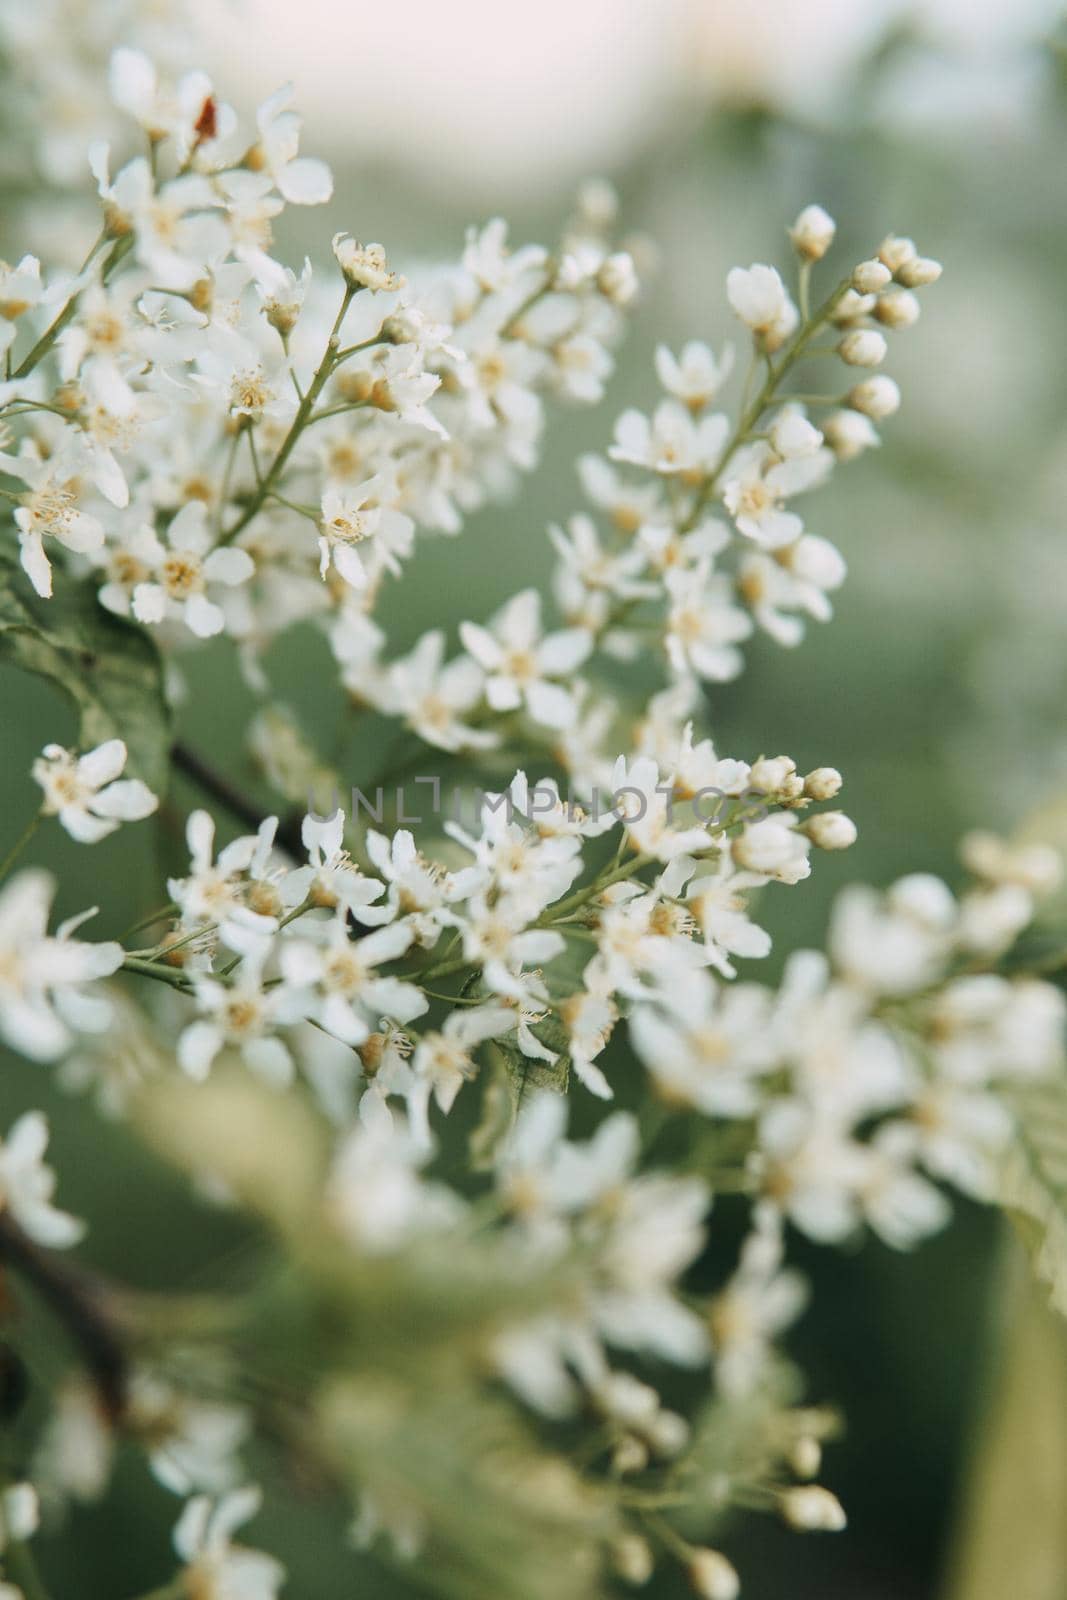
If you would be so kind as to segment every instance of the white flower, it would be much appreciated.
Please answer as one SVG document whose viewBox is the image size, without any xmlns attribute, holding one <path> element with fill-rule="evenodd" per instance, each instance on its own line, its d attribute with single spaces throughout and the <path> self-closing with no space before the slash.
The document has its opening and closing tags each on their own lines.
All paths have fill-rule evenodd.
<svg viewBox="0 0 1067 1600">
<path fill-rule="evenodd" d="M 488 748 L 499 742 L 499 735 L 492 730 L 479 728 L 464 720 L 464 714 L 473 711 L 481 699 L 485 679 L 481 667 L 469 657 L 463 656 L 444 664 L 445 636 L 442 630 L 433 630 L 423 636 L 408 655 L 392 663 L 388 670 L 384 698 L 391 712 L 403 716 L 408 725 L 427 743 L 444 750 Z"/>
<path fill-rule="evenodd" d="M 546 252 L 539 246 L 527 246 L 513 252 L 507 245 L 507 224 L 502 218 L 495 218 L 479 230 L 473 227 L 468 229 L 462 263 L 484 292 L 491 293 L 511 287 L 535 268 L 541 267 L 546 259 Z"/>
<path fill-rule="evenodd" d="M 803 521 L 796 513 L 783 509 L 783 502 L 790 496 L 812 489 L 824 481 L 832 464 L 832 452 L 820 448 L 784 458 L 765 443 L 756 443 L 733 455 L 723 490 L 723 501 L 735 520 L 738 531 L 771 550 L 794 542 L 803 531 Z"/>
<path fill-rule="evenodd" d="M 376 242 L 364 246 L 345 233 L 337 233 L 332 242 L 334 255 L 349 285 L 354 288 L 367 288 L 374 292 L 395 292 L 404 286 L 406 279 L 389 268 L 384 247 Z"/>
<path fill-rule="evenodd" d="M 344 845 L 346 814 L 340 808 L 324 819 L 308 813 L 301 823 L 301 838 L 308 855 L 308 864 L 288 872 L 281 883 L 281 898 L 286 905 L 294 907 L 306 900 L 316 907 L 333 910 L 339 907 L 351 913 L 362 923 L 369 925 L 393 920 L 394 907 L 373 905 L 383 894 L 383 883 L 359 873 Z"/>
<path fill-rule="evenodd" d="M 382 1119 L 356 1126 L 341 1143 L 327 1181 L 325 1200 L 326 1217 L 355 1248 L 371 1255 L 386 1255 L 403 1248 L 411 1239 L 434 1234 L 454 1224 L 463 1215 L 464 1203 L 451 1188 L 424 1180 L 419 1171 L 430 1153 L 427 1143 L 415 1139 L 402 1120 Z"/>
<path fill-rule="evenodd" d="M 32 775 L 44 792 L 42 810 L 45 815 L 57 815 L 61 824 L 71 837 L 83 843 L 97 842 L 116 830 L 122 821 L 140 820 L 154 813 L 158 806 L 158 799 L 141 780 L 119 780 L 127 760 L 127 749 L 122 740 L 113 739 L 80 757 L 56 744 L 49 744 L 33 764 Z"/>
<path fill-rule="evenodd" d="M 736 645 L 751 635 L 753 625 L 747 614 L 733 603 L 733 591 L 728 579 L 711 572 L 711 562 L 705 558 L 690 568 L 671 568 L 665 573 L 664 584 L 669 601 L 664 642 L 672 669 L 680 675 L 691 673 L 700 678 L 715 682 L 729 681 L 742 671 L 743 658 Z"/>
<path fill-rule="evenodd" d="M 294 1001 L 325 1030 L 354 1047 L 368 1039 L 372 1025 L 382 1016 L 404 1024 L 425 1011 L 429 1002 L 414 984 L 378 974 L 377 968 L 398 959 L 412 945 L 413 929 L 398 921 L 357 939 L 350 937 L 345 909 L 342 905 L 313 941 L 311 937 L 294 938 L 283 943 L 279 956 L 282 974 L 294 992 Z"/>
<path fill-rule="evenodd" d="M 809 840 L 797 830 L 798 819 L 795 813 L 775 813 L 756 822 L 746 823 L 742 831 L 732 842 L 733 859 L 738 866 L 749 872 L 787 884 L 795 884 L 810 875 Z"/>
<path fill-rule="evenodd" d="M 572 692 L 552 680 L 570 675 L 588 657 L 594 641 L 584 628 L 571 628 L 544 635 L 541 628 L 540 597 L 535 589 L 526 589 L 515 596 L 498 611 L 486 627 L 469 622 L 461 623 L 460 632 L 464 647 L 486 673 L 485 696 L 493 711 L 509 711 L 524 706 L 534 721 L 553 728 L 565 728 L 575 720 L 576 707 Z"/>
<path fill-rule="evenodd" d="M 25 1541 L 32 1537 L 39 1525 L 40 1515 L 37 1493 L 30 1482 L 11 1483 L 0 1492 L 0 1554 L 6 1549 L 10 1541 Z M 0 1586 L 1 1595 L 6 1586 Z"/>
<path fill-rule="evenodd" d="M 799 314 L 788 294 L 777 270 L 767 265 L 755 264 L 749 269 L 733 268 L 727 276 L 727 294 L 731 307 L 742 322 L 750 328 L 765 350 L 771 353 L 780 348 L 798 326 Z"/>
<path fill-rule="evenodd" d="M 366 588 L 371 580 L 357 547 L 367 541 L 373 541 L 368 547 L 374 560 L 398 575 L 401 570 L 398 557 L 410 555 L 414 536 L 414 525 L 410 518 L 381 501 L 383 485 L 381 478 L 373 477 L 356 488 L 341 492 L 327 488 L 322 497 L 319 545 L 321 577 L 325 578 L 331 564 L 352 587 L 358 590 Z"/>
<path fill-rule="evenodd" d="M 171 620 L 182 622 L 198 638 L 208 638 L 223 631 L 226 621 L 225 611 L 209 597 L 208 586 L 219 584 L 231 589 L 247 582 L 254 572 L 254 563 L 246 550 L 230 546 L 212 548 L 206 521 L 206 507 L 196 500 L 184 506 L 170 522 L 164 543 L 148 525 L 139 528 L 127 541 L 121 566 L 112 566 L 113 577 L 100 589 L 101 603 L 122 616 L 131 613 L 141 623 L 156 624 Z"/>
<path fill-rule="evenodd" d="M 118 943 L 87 944 L 70 936 L 91 912 L 64 922 L 53 937 L 46 932 L 55 883 L 48 873 L 33 868 L 20 871 L 0 892 L 0 1034 L 11 1047 L 34 1060 L 53 1060 L 72 1044 L 71 1030 L 104 1031 L 111 1015 L 108 1003 L 83 991 L 82 985 L 114 973 L 122 964 L 125 953 Z"/>
<path fill-rule="evenodd" d="M 625 411 L 616 424 L 615 441 L 608 453 L 613 460 L 640 466 L 665 475 L 681 474 L 698 478 L 711 474 L 719 464 L 730 430 L 729 418 L 719 412 L 696 420 L 685 406 L 674 400 L 664 400 L 650 419 L 637 410 Z"/>
<path fill-rule="evenodd" d="M 230 1492 L 214 1505 L 206 1496 L 197 1496 L 187 1503 L 174 1531 L 174 1546 L 184 1565 L 185 1587 L 200 1600 L 274 1600 L 285 1578 L 285 1570 L 272 1556 L 232 1543 L 232 1536 L 238 1526 L 256 1514 L 261 1502 L 260 1490 L 249 1487 Z"/>
<path fill-rule="evenodd" d="M 52 593 L 52 570 L 44 545 L 45 538 L 52 538 L 76 554 L 92 554 L 104 544 L 104 528 L 98 520 L 79 507 L 83 487 L 79 480 L 80 448 L 68 430 L 59 449 L 42 461 L 26 449 L 15 457 L 0 452 L 0 467 L 28 485 L 28 492 L 13 513 L 19 532 L 20 561 L 38 594 L 49 598 Z"/>
<path fill-rule="evenodd" d="M 722 985 L 707 975 L 692 970 L 680 986 L 664 985 L 663 998 L 671 1002 L 670 1017 L 657 1006 L 641 1005 L 635 1008 L 629 1023 L 634 1048 L 652 1076 L 672 1103 L 687 1104 L 711 1116 L 730 1117 L 749 1116 L 759 1108 L 760 1078 L 776 1063 L 769 1031 L 770 997 L 767 991 L 755 985 Z"/>
<path fill-rule="evenodd" d="M 725 346 L 721 358 L 717 359 L 709 347 L 701 341 L 691 340 L 685 344 L 678 358 L 664 345 L 658 345 L 655 355 L 656 372 L 662 386 L 673 398 L 682 401 L 692 412 L 700 411 L 713 399 L 729 377 L 734 365 L 734 351 L 731 345 Z"/>
<path fill-rule="evenodd" d="M 221 937 L 233 949 L 241 954 L 258 947 L 277 929 L 277 918 L 249 909 L 250 871 L 255 861 L 269 850 L 277 824 L 277 818 L 266 819 L 257 836 L 243 836 L 228 843 L 213 860 L 215 825 L 209 813 L 199 809 L 190 814 L 186 828 L 186 839 L 191 858 L 189 875 L 182 879 L 168 879 L 168 892 L 179 907 L 184 927 L 208 929 L 217 925 Z"/>
<path fill-rule="evenodd" d="M 50 1204 L 56 1183 L 55 1172 L 42 1161 L 48 1141 L 47 1121 L 41 1112 L 29 1112 L 20 1117 L 0 1143 L 0 1211 L 7 1210 L 17 1225 L 35 1242 L 48 1248 L 64 1248 L 75 1244 L 84 1234 L 85 1224 Z"/>
<path fill-rule="evenodd" d="M 331 198 L 334 182 L 329 168 L 322 160 L 298 157 L 301 119 L 289 106 L 293 96 L 293 84 L 286 84 L 260 105 L 256 113 L 259 141 L 256 151 L 257 160 L 270 174 L 279 192 L 286 201 L 297 204 L 323 204 Z"/>
<path fill-rule="evenodd" d="M 428 1031 L 421 1035 L 411 1060 L 412 1086 L 408 1096 L 409 1115 L 413 1134 L 419 1139 L 429 1140 L 428 1103 L 431 1096 L 443 1112 L 449 1112 L 462 1085 L 476 1075 L 477 1068 L 473 1058 L 473 1051 L 488 1039 L 501 1036 L 513 1029 L 515 1018 L 510 1008 L 499 1006 L 484 1006 L 475 1008 L 459 1008 L 446 1017 L 440 1030 Z"/>
<path fill-rule="evenodd" d="M 781 1221 L 773 1206 L 757 1205 L 753 1219 L 753 1229 L 742 1246 L 738 1269 L 713 1301 L 710 1312 L 716 1383 L 723 1393 L 734 1397 L 750 1393 L 760 1380 L 774 1340 L 798 1317 L 808 1298 L 807 1286 L 799 1274 L 783 1266 L 783 1247 Z"/>
<path fill-rule="evenodd" d="M 247 1066 L 278 1087 L 286 1087 L 292 1079 L 293 1065 L 289 1049 L 275 1033 L 278 1023 L 299 1020 L 302 1008 L 285 986 L 264 987 L 262 972 L 263 952 L 252 949 L 246 955 L 231 986 L 199 973 L 195 979 L 197 1010 L 204 1015 L 185 1029 L 178 1043 L 178 1063 L 197 1082 L 206 1078 L 217 1055 L 225 1046 L 238 1050 Z"/>
</svg>

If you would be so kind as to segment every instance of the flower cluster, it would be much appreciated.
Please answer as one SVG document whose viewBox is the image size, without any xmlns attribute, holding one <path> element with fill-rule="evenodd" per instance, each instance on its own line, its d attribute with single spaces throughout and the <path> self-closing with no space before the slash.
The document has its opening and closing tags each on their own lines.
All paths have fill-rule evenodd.
<svg viewBox="0 0 1067 1600">
<path fill-rule="evenodd" d="M 397 656 L 375 611 L 388 580 L 406 582 L 418 535 L 449 534 L 536 465 L 549 401 L 598 402 L 638 279 L 633 257 L 614 241 L 615 197 L 588 184 L 556 249 L 511 245 L 502 220 L 469 231 L 458 262 L 401 270 L 382 245 L 337 233 L 330 258 L 293 269 L 271 253 L 278 214 L 331 198 L 329 168 L 300 151 L 300 121 L 285 87 L 245 126 L 201 71 L 170 78 L 136 47 L 111 55 L 107 144 L 86 152 L 100 207 L 100 235 L 73 276 L 28 256 L 0 271 L 5 577 L 15 661 L 58 681 L 84 715 L 73 749 L 50 741 L 31 769 L 42 798 L 0 876 L 50 817 L 80 844 L 101 842 L 125 822 L 179 823 L 148 912 L 118 940 L 87 941 L 77 915 L 48 932 L 56 883 L 38 867 L 19 867 L 0 889 L 0 1035 L 190 1172 L 203 1199 L 257 1213 L 269 1236 L 252 1290 L 152 1300 L 56 1263 L 82 1225 L 55 1207 L 44 1117 L 28 1111 L 0 1144 L 0 1258 L 45 1290 L 85 1365 L 61 1381 L 31 1457 L 52 1503 L 106 1494 L 119 1435 L 139 1445 L 156 1480 L 186 1501 L 173 1538 L 179 1568 L 160 1595 L 273 1600 L 286 1576 L 278 1561 L 233 1539 L 261 1502 L 244 1457 L 278 1451 L 295 1479 L 339 1486 L 356 1512 L 355 1537 L 421 1563 L 418 1584 L 496 1600 L 590 1600 L 608 1578 L 643 1584 L 660 1557 L 679 1561 L 697 1595 L 733 1600 L 741 1581 L 719 1543 L 731 1511 L 773 1511 L 801 1531 L 843 1527 L 842 1505 L 816 1478 L 833 1417 L 798 1402 L 799 1379 L 779 1346 L 808 1292 L 787 1259 L 791 1229 L 831 1245 L 869 1228 L 906 1249 L 946 1222 L 945 1185 L 988 1199 L 1013 1128 L 1011 1086 L 1063 1074 L 1064 996 L 1016 955 L 1060 877 L 1055 853 L 971 834 L 962 894 L 926 873 L 838 896 L 826 954 L 792 953 L 776 988 L 738 971 L 772 951 L 759 897 L 804 882 L 818 857 L 856 842 L 837 770 L 762 752 L 723 756 L 701 724 L 703 686 L 735 677 L 755 627 L 788 646 L 829 615 L 845 561 L 795 506 L 871 445 L 901 396 L 878 366 L 941 268 L 895 235 L 813 302 L 813 278 L 836 233 L 827 212 L 809 205 L 790 228 L 796 291 L 769 264 L 731 270 L 725 292 L 749 346 L 733 412 L 721 409 L 735 351 L 696 340 L 656 355 L 660 402 L 622 415 L 607 453 L 578 463 L 589 510 L 552 529 L 554 617 L 533 587 L 461 622 L 456 653 L 439 627 Z M 351 706 L 455 770 L 457 807 L 442 821 L 440 772 L 430 773 L 434 819 L 405 817 L 402 759 L 322 816 L 311 803 L 341 778 L 271 691 L 267 646 L 299 622 L 319 629 Z M 221 635 L 257 701 L 247 745 L 287 810 L 273 816 L 172 734 L 180 652 Z M 33 1490 L 18 1482 L 0 1502 L 0 1563 L 12 1597 L 37 1520 Z M 708 1275 L 720 1194 L 746 1201 L 747 1228 L 729 1272 Z M 237 821 L 160 801 L 171 765 Z M 661 667 L 652 697 L 628 695 L 622 664 L 645 653 Z M 827 354 L 848 373 L 826 393 L 796 385 Z"/>
</svg>

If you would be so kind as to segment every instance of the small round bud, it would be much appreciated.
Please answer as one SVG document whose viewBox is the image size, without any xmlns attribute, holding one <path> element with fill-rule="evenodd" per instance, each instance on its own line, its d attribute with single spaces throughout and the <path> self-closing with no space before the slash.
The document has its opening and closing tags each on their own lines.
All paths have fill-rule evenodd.
<svg viewBox="0 0 1067 1600">
<path fill-rule="evenodd" d="M 832 245 L 836 230 L 836 223 L 823 208 L 817 205 L 810 205 L 802 210 L 789 232 L 789 236 L 796 252 L 803 261 L 812 262 L 822 259 Z"/>
<path fill-rule="evenodd" d="M 636 298 L 639 288 L 639 282 L 633 258 L 628 252 L 620 251 L 608 256 L 600 266 L 596 279 L 597 286 L 603 296 L 616 306 L 625 307 Z"/>
<path fill-rule="evenodd" d="M 793 1488 L 784 1492 L 781 1499 L 782 1514 L 789 1525 L 801 1531 L 840 1531 L 845 1528 L 847 1519 L 839 1501 L 831 1492 L 820 1486 L 813 1485 Z"/>
<path fill-rule="evenodd" d="M 685 1447 L 688 1441 L 690 1432 L 689 1425 L 681 1415 L 668 1410 L 662 1410 L 646 1430 L 646 1436 L 650 1445 L 657 1455 L 666 1458 L 678 1455 Z"/>
<path fill-rule="evenodd" d="M 694 1549 L 691 1554 L 688 1567 L 688 1577 L 694 1591 L 702 1600 L 736 1600 L 740 1592 L 740 1580 L 736 1570 L 726 1557 L 712 1548 Z"/>
<path fill-rule="evenodd" d="M 583 222 L 598 233 L 602 233 L 611 228 L 616 220 L 619 209 L 619 198 L 617 190 L 610 181 L 600 178 L 587 179 L 580 187 L 577 196 L 577 210 Z"/>
<path fill-rule="evenodd" d="M 825 441 L 840 462 L 854 459 L 867 449 L 878 446 L 882 442 L 868 417 L 854 410 L 844 409 L 833 413 L 822 422 L 822 429 Z"/>
<path fill-rule="evenodd" d="M 883 242 L 878 251 L 878 257 L 895 276 L 905 266 L 918 258 L 918 252 L 913 240 L 909 238 L 889 235 Z"/>
<path fill-rule="evenodd" d="M 942 274 L 943 269 L 941 263 L 933 259 L 917 257 L 901 266 L 896 275 L 900 283 L 911 289 L 927 286 L 937 281 Z"/>
<path fill-rule="evenodd" d="M 838 353 L 847 364 L 856 366 L 871 367 L 879 365 L 885 357 L 888 347 L 884 336 L 875 330 L 867 329 L 855 329 L 845 334 L 838 345 Z"/>
<path fill-rule="evenodd" d="M 902 329 L 912 327 L 921 315 L 921 307 L 918 298 L 909 290 L 902 288 L 895 288 L 878 296 L 873 314 L 880 323 L 894 329 Z"/>
<path fill-rule="evenodd" d="M 832 312 L 831 319 L 837 326 L 848 326 L 870 315 L 873 310 L 875 302 L 874 295 L 870 293 L 860 293 L 854 288 L 849 288 L 842 295 Z"/>
<path fill-rule="evenodd" d="M 883 261 L 872 259 L 860 263 L 854 268 L 851 279 L 853 288 L 863 295 L 875 293 L 887 286 L 892 278 L 892 273 Z"/>
<path fill-rule="evenodd" d="M 790 1464 L 798 1477 L 809 1479 L 815 1476 L 820 1469 L 822 1458 L 822 1449 L 817 1439 L 808 1434 L 797 1439 L 790 1453 Z"/>
<path fill-rule="evenodd" d="M 644 1442 L 633 1435 L 625 1435 L 617 1444 L 613 1453 L 612 1464 L 614 1471 L 620 1475 L 641 1472 L 648 1466 L 649 1452 Z"/>
<path fill-rule="evenodd" d="M 811 842 L 821 849 L 830 851 L 846 849 L 854 844 L 858 836 L 857 828 L 851 819 L 840 811 L 830 811 L 811 816 L 804 825 L 804 831 Z"/>
<path fill-rule="evenodd" d="M 761 757 L 750 767 L 749 782 L 752 789 L 767 794 L 773 794 L 781 790 L 796 773 L 796 763 L 785 755 L 772 758 Z"/>
<path fill-rule="evenodd" d="M 841 772 L 831 767 L 821 767 L 809 773 L 804 780 L 804 792 L 807 797 L 816 801 L 827 801 L 840 792 L 843 782 Z"/>
<path fill-rule="evenodd" d="M 895 381 L 886 375 L 879 374 L 858 383 L 849 390 L 847 397 L 850 407 L 877 421 L 889 417 L 898 411 L 901 401 L 900 390 Z"/>
<path fill-rule="evenodd" d="M 654 1556 L 648 1541 L 634 1533 L 626 1533 L 619 1537 L 612 1546 L 611 1557 L 613 1568 L 618 1577 L 628 1584 L 640 1586 L 648 1582 L 654 1570 Z"/>
</svg>

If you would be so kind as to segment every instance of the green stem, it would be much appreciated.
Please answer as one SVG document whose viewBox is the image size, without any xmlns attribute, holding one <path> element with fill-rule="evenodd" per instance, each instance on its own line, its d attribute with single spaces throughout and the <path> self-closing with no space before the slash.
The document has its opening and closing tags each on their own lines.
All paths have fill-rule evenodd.
<svg viewBox="0 0 1067 1600">
<path fill-rule="evenodd" d="M 261 509 L 268 495 L 275 487 L 301 434 L 306 426 L 316 403 L 337 363 L 340 329 L 356 290 L 351 286 L 346 284 L 341 306 L 336 316 L 324 354 L 298 409 L 288 432 L 272 462 L 242 514 L 223 536 L 220 543 L 229 543 L 251 522 Z"/>
<path fill-rule="evenodd" d="M 4 879 L 22 851 L 35 834 L 42 820 L 42 814 L 39 810 L 33 817 L 17 840 L 11 848 L 0 866 L 0 882 Z"/>
<path fill-rule="evenodd" d="M 2 1558 L 4 1574 L 21 1592 L 25 1600 L 50 1600 L 50 1594 L 41 1577 L 33 1551 L 25 1541 L 12 1539 L 6 1545 Z"/>
<path fill-rule="evenodd" d="M 183 992 L 189 992 L 192 986 L 188 977 L 179 970 L 160 962 L 130 955 L 126 955 L 121 970 L 155 979 Z"/>
<path fill-rule="evenodd" d="M 18 380 L 28 375 L 52 348 L 59 334 L 73 318 L 80 298 L 80 291 L 73 295 L 14 371 L 13 378 Z M 125 256 L 133 245 L 133 234 L 117 239 L 101 271 L 101 282 L 106 282 L 111 272 Z M 81 270 L 85 271 L 108 237 L 105 232 L 99 238 L 87 257 Z"/>
</svg>

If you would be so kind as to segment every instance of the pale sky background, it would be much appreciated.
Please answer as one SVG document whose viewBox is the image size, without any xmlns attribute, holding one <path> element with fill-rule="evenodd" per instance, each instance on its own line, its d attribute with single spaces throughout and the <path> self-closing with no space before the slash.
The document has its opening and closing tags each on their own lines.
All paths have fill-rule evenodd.
<svg viewBox="0 0 1067 1600">
<path fill-rule="evenodd" d="M 205 17 L 222 79 L 231 83 L 240 72 L 248 95 L 263 97 L 280 81 L 295 79 L 307 126 L 307 148 L 337 157 L 389 159 L 474 197 L 508 177 L 537 191 L 625 161 L 639 151 L 663 119 L 714 100 L 765 101 L 802 116 L 827 117 L 856 64 L 892 21 L 909 16 L 935 48 L 924 66 L 886 98 L 887 113 L 896 119 L 952 117 L 960 103 L 996 116 L 1011 116 L 1026 92 L 1017 44 L 1048 29 L 1063 9 L 1058 0 L 842 0 L 540 0 L 526 7 L 513 0 L 405 0 L 404 5 L 363 4 L 358 0 L 215 0 Z"/>
</svg>

